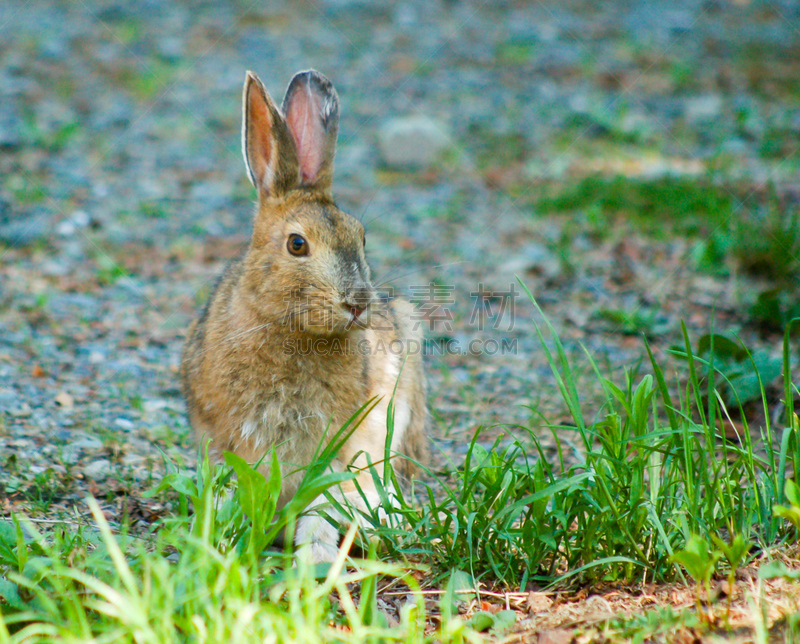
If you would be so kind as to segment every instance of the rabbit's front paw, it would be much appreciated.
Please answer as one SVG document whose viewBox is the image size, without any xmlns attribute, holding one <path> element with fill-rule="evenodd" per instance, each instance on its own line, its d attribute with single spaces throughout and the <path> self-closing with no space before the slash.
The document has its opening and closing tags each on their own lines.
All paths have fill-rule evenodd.
<svg viewBox="0 0 800 644">
<path fill-rule="evenodd" d="M 295 543 L 298 547 L 298 555 L 305 558 L 313 563 L 320 563 L 333 562 L 339 554 L 339 531 L 324 518 L 317 514 L 311 514 L 298 519 L 295 537 Z"/>
</svg>

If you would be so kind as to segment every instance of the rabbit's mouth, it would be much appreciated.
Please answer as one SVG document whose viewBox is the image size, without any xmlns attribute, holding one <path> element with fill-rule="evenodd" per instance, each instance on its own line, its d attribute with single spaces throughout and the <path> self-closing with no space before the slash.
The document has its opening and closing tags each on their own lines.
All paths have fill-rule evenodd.
<svg viewBox="0 0 800 644">
<path fill-rule="evenodd" d="M 349 313 L 349 318 L 345 326 L 345 330 L 360 329 L 368 328 L 368 313 L 367 308 L 360 307 L 362 306 L 345 303 L 343 305 L 348 315 Z"/>
</svg>

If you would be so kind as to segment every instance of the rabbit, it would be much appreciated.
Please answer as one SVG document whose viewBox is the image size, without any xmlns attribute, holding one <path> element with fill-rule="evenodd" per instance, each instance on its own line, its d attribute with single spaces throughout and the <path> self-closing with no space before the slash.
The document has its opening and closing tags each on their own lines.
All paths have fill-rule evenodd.
<svg viewBox="0 0 800 644">
<path fill-rule="evenodd" d="M 332 467 L 341 472 L 354 465 L 358 487 L 350 480 L 333 492 L 357 511 L 380 506 L 369 463 L 383 476 L 389 404 L 393 400 L 393 431 L 390 454 L 403 456 L 392 461 L 404 481 L 428 453 L 426 394 L 419 323 L 413 324 L 414 307 L 407 301 L 377 297 L 365 253 L 365 232 L 362 223 L 336 206 L 331 191 L 339 111 L 338 95 L 328 79 L 311 69 L 294 75 L 279 109 L 255 73 L 248 71 L 244 82 L 242 142 L 245 167 L 258 195 L 251 243 L 244 254 L 230 263 L 197 320 L 190 326 L 182 356 L 181 379 L 191 425 L 201 443 L 208 441 L 210 455 L 217 460 L 228 450 L 253 463 L 275 449 L 281 466 L 282 485 L 279 508 L 294 496 L 303 474 L 297 470 L 309 464 L 317 450 L 366 402 L 375 398 L 378 402 L 336 454 Z M 294 540 L 316 562 L 332 561 L 338 553 L 339 532 L 314 509 L 298 520 Z M 322 495 L 309 506 L 318 508 L 327 501 Z"/>
</svg>

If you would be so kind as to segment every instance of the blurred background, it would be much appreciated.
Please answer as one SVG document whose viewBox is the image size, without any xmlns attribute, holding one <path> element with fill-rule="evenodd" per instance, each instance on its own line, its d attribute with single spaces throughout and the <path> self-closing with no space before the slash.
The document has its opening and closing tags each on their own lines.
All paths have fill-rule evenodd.
<svg viewBox="0 0 800 644">
<path fill-rule="evenodd" d="M 740 334 L 775 380 L 782 326 L 799 311 L 798 146 L 800 142 L 800 4 L 788 0 L 552 1 L 524 2 L 321 0 L 317 2 L 127 2 L 10 0 L 0 7 L 0 451 L 7 496 L 50 485 L 63 500 L 67 473 L 112 491 L 139 484 L 159 467 L 159 450 L 188 465 L 195 459 L 176 374 L 185 329 L 225 262 L 247 246 L 255 195 L 246 177 L 240 150 L 241 89 L 246 69 L 255 70 L 278 101 L 293 73 L 313 66 L 331 79 L 341 96 L 341 121 L 334 190 L 338 204 L 368 225 L 368 250 L 376 277 L 409 294 L 434 282 L 447 294 L 450 317 L 429 332 L 432 341 L 501 338 L 518 341 L 509 354 L 432 356 L 428 362 L 434 424 L 443 456 L 453 456 L 478 424 L 530 421 L 532 406 L 559 417 L 560 402 L 534 332 L 534 308 L 520 296 L 502 320 L 476 325 L 474 292 L 488 289 L 498 303 L 518 275 L 524 279 L 571 352 L 589 371 L 581 345 L 613 376 L 641 362 L 643 333 L 660 357 L 679 340 L 682 319 L 695 339 L 714 328 Z"/>
</svg>

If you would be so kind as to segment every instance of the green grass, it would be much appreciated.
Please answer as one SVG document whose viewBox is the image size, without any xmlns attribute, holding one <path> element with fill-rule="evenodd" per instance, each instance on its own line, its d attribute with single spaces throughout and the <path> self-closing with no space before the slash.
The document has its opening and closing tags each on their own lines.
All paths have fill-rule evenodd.
<svg viewBox="0 0 800 644">
<path fill-rule="evenodd" d="M 697 270 L 721 277 L 737 274 L 770 282 L 769 286 L 753 297 L 744 310 L 751 324 L 768 333 L 780 333 L 789 320 L 800 315 L 800 211 L 790 198 L 780 197 L 772 187 L 758 196 L 751 192 L 742 202 L 735 196 L 736 190 L 695 179 L 667 177 L 651 180 L 590 176 L 572 185 L 548 188 L 535 205 L 536 212 L 543 214 L 568 214 L 572 216 L 565 226 L 561 247 L 568 264 L 572 239 L 579 234 L 586 234 L 599 242 L 632 226 L 651 236 L 683 235 L 691 242 L 691 258 Z M 653 319 L 629 316 L 623 311 L 604 311 L 600 316 L 616 323 L 625 333 L 652 332 Z"/>
<path fill-rule="evenodd" d="M 517 39 L 511 39 L 499 44 L 496 49 L 495 56 L 498 63 L 503 66 L 522 66 L 530 62 L 536 54 L 537 46 L 534 42 Z"/>
<path fill-rule="evenodd" d="M 139 205 L 139 212 L 142 217 L 153 219 L 166 219 L 169 215 L 167 208 L 161 204 L 155 201 L 142 201 Z"/>
<path fill-rule="evenodd" d="M 665 330 L 665 324 L 659 321 L 656 310 L 646 310 L 636 309 L 631 311 L 620 309 L 600 309 L 597 313 L 598 317 L 614 325 L 614 331 L 626 335 L 643 335 L 649 338 L 657 335 Z"/>
<path fill-rule="evenodd" d="M 523 162 L 529 154 L 528 144 L 524 135 L 517 132 L 499 133 L 481 124 L 471 124 L 468 133 L 467 144 L 473 153 L 477 167 L 481 169 L 496 167 L 502 168 Z"/>
<path fill-rule="evenodd" d="M 120 77 L 123 85 L 137 98 L 141 100 L 150 100 L 154 98 L 172 83 L 179 73 L 180 69 L 178 63 L 166 62 L 157 58 L 150 58 L 143 67 L 135 70 L 129 70 Z"/>
<path fill-rule="evenodd" d="M 447 617 L 431 635 L 425 635 L 426 609 L 421 594 L 402 608 L 399 624 L 391 628 L 377 606 L 377 580 L 400 577 L 412 591 L 419 586 L 404 566 L 377 562 L 374 554 L 345 568 L 347 549 L 355 537 L 355 527 L 349 531 L 339 558 L 331 564 L 313 566 L 282 551 L 268 548 L 278 533 L 287 528 L 290 542 L 293 523 L 301 510 L 324 489 L 352 478 L 352 474 L 327 472 L 332 456 L 356 425 L 352 420 L 307 470 L 297 495 L 284 509 L 275 508 L 280 489 L 280 472 L 273 454 L 272 476 L 268 479 L 237 457 L 227 454 L 228 466 L 211 466 L 207 458 L 200 461 L 196 478 L 173 471 L 151 495 L 171 490 L 178 509 L 153 535 L 132 535 L 124 529 L 113 531 L 95 499 L 88 499 L 93 524 L 67 525 L 46 535 L 24 520 L 0 523 L 0 564 L 5 574 L 0 580 L 0 642 L 106 642 L 166 643 L 175 642 L 418 642 L 435 641 L 459 643 L 474 640 L 474 634 L 463 621 Z M 235 470 L 239 484 L 231 480 Z"/>
<path fill-rule="evenodd" d="M 24 174 L 11 174 L 7 175 L 4 181 L 4 186 L 11 194 L 15 202 L 21 204 L 26 205 L 40 203 L 47 197 L 47 190 L 44 182 L 32 173 Z"/>
<path fill-rule="evenodd" d="M 736 200 L 729 190 L 694 179 L 670 177 L 648 180 L 632 179 L 620 176 L 613 178 L 590 176 L 575 185 L 566 187 L 557 194 L 543 197 L 536 203 L 536 212 L 545 213 L 551 212 L 560 213 L 578 211 L 594 208 L 609 218 L 620 216 L 637 223 L 647 230 L 654 232 L 669 230 L 691 234 L 704 230 L 710 232 L 717 225 L 727 220 L 733 212 Z"/>
<path fill-rule="evenodd" d="M 742 412 L 740 441 L 725 440 L 718 423 L 739 405 L 737 383 L 723 357 L 745 361 L 751 354 L 720 335 L 699 340 L 696 350 L 686 331 L 679 352 L 684 369 L 671 385 L 646 344 L 650 373 L 626 372 L 620 382 L 606 377 L 587 354 L 606 399 L 601 409 L 584 410 L 573 367 L 552 327 L 544 320 L 537 331 L 556 386 L 570 412 L 570 422 L 550 423 L 535 407 L 530 410 L 539 427 L 510 426 L 487 449 L 478 430 L 463 461 L 450 472 L 428 472 L 430 482 L 391 500 L 394 471 L 372 475 L 385 507 L 362 516 L 363 530 L 347 529 L 338 561 L 329 566 L 309 566 L 273 544 L 283 529 L 290 544 L 295 520 L 318 494 L 354 477 L 352 472 L 333 473 L 328 469 L 334 454 L 358 424 L 353 416 L 306 471 L 297 496 L 285 508 L 276 508 L 281 477 L 266 477 L 231 453 L 220 466 L 200 458 L 195 476 L 173 470 L 151 494 L 173 503 L 174 513 L 150 534 L 133 534 L 123 526 L 114 531 L 91 499 L 92 522 L 66 525 L 43 535 L 22 519 L 0 523 L 0 644 L 8 642 L 170 642 L 331 642 L 478 642 L 478 630 L 491 629 L 498 635 L 509 628 L 511 615 L 476 615 L 468 622 L 456 616 L 459 589 L 481 596 L 477 584 L 515 589 L 552 584 L 563 586 L 619 581 L 634 583 L 697 579 L 699 603 L 713 575 L 728 575 L 758 554 L 765 556 L 798 537 L 800 491 L 788 481 L 788 473 L 800 471 L 800 426 L 792 402 L 800 392 L 791 380 L 790 327 L 783 338 L 784 410 L 779 417 L 769 408 L 758 362 L 750 358 L 765 414 L 764 425 L 753 432 Z M 414 598 L 401 610 L 400 623 L 390 627 L 379 607 L 379 590 L 387 581 L 408 589 Z M 614 634 L 658 632 L 665 619 L 648 615 L 609 624 Z M 446 590 L 434 609 L 416 593 L 420 571 L 426 584 Z M 558 457 L 548 460 L 538 438 L 542 428 L 552 434 Z M 345 558 L 352 542 L 368 555 L 362 559 Z M 790 578 L 795 574 L 775 562 L 773 574 Z M 671 614 L 669 623 L 686 624 L 687 616 Z M 351 513 L 329 494 L 329 501 L 344 514 Z M 271 472 L 280 471 L 271 453 Z M 753 444 L 759 431 L 764 445 Z"/>
<path fill-rule="evenodd" d="M 761 157 L 767 159 L 782 159 L 790 157 L 795 153 L 800 145 L 800 138 L 795 131 L 789 129 L 770 127 L 764 133 L 761 140 L 758 152 Z"/>
<path fill-rule="evenodd" d="M 573 424 L 552 425 L 543 419 L 543 426 L 552 432 L 560 457 L 557 463 L 548 463 L 531 428 L 510 428 L 510 438 L 500 438 L 488 452 L 474 440 L 453 481 L 445 480 L 428 489 L 426 502 L 417 510 L 409 505 L 401 508 L 402 519 L 393 526 L 376 526 L 375 531 L 393 557 L 420 557 L 441 572 L 463 566 L 477 580 L 523 588 L 529 579 L 541 584 L 562 582 L 576 575 L 585 581 L 666 581 L 681 576 L 671 557 L 695 534 L 706 539 L 734 533 L 765 548 L 788 535 L 787 523 L 773 515 L 773 505 L 782 497 L 787 471 L 795 471 L 800 462 L 797 422 L 776 429 L 768 422 L 761 430 L 768 449 L 766 457 L 756 450 L 744 413 L 740 444 L 727 442 L 718 429 L 718 420 L 736 411 L 715 394 L 718 382 L 730 388 L 736 401 L 736 382 L 719 373 L 707 360 L 694 354 L 687 335 L 682 354 L 688 365 L 688 379 L 680 397 L 672 394 L 661 368 L 651 357 L 652 375 L 627 374 L 624 383 L 615 383 L 596 373 L 606 395 L 606 405 L 590 419 L 584 415 L 573 372 L 557 336 L 546 342 L 542 331 L 542 344 L 567 407 L 571 411 Z M 784 385 L 788 396 L 797 390 L 788 380 Z M 759 382 L 761 402 L 766 405 L 763 383 Z M 784 351 L 788 362 L 788 339 Z"/>
<path fill-rule="evenodd" d="M 122 278 L 129 276 L 129 272 L 125 267 L 121 258 L 122 254 L 122 250 L 114 245 L 106 243 L 92 235 L 89 239 L 91 243 L 88 251 L 95 265 L 95 276 L 99 284 L 104 287 L 113 285 Z"/>
</svg>

